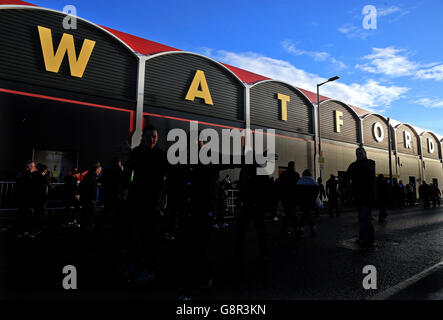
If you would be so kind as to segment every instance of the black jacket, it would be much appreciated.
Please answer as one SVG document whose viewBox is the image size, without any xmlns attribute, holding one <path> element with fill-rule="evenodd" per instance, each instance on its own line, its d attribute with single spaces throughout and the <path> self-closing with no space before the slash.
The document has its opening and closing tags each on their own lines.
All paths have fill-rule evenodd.
<svg viewBox="0 0 443 320">
<path fill-rule="evenodd" d="M 48 195 L 49 176 L 48 174 L 44 175 L 42 175 L 40 171 L 34 171 L 32 174 L 32 195 L 33 201 L 36 206 L 40 206 L 42 205 L 47 201 Z"/>
<path fill-rule="evenodd" d="M 355 201 L 357 205 L 374 205 L 376 201 L 376 184 L 375 163 L 374 161 L 366 158 L 364 159 L 358 160 L 350 164 L 347 171 L 347 174 L 351 181 L 352 194 Z"/>
<path fill-rule="evenodd" d="M 318 185 L 312 177 L 306 176 L 302 176 L 297 183 L 296 193 L 301 210 L 306 211 L 314 210 L 316 207 L 316 199 L 319 194 L 320 189 Z"/>
<path fill-rule="evenodd" d="M 338 197 L 338 181 L 334 178 L 330 178 L 326 183 L 326 192 L 328 199 L 328 200 L 335 199 Z"/>
<path fill-rule="evenodd" d="M 128 188 L 129 192 L 130 201 L 134 201 L 138 203 L 142 203 L 148 207 L 156 207 L 160 199 L 164 185 L 165 178 L 168 168 L 168 163 L 166 153 L 157 147 L 150 149 L 140 145 L 133 150 L 130 154 L 126 164 L 124 173 L 125 177 L 125 184 Z M 131 180 L 132 174 L 134 179 Z"/>
<path fill-rule="evenodd" d="M 123 199 L 124 188 L 125 182 L 125 178 L 123 170 L 117 164 L 112 164 L 104 168 L 103 173 L 103 180 L 104 196 L 105 202 L 112 201 L 119 199 Z"/>
<path fill-rule="evenodd" d="M 271 197 L 272 185 L 271 181 L 268 175 L 257 175 L 257 165 L 250 165 L 242 168 L 240 174 L 239 185 L 239 189 L 240 193 L 239 196 L 243 206 L 250 207 L 257 207 L 262 210 L 266 210 L 270 204 L 272 199 Z"/>
<path fill-rule="evenodd" d="M 385 205 L 390 197 L 390 187 L 387 181 L 383 179 L 377 179 L 376 183 L 377 189 L 377 203 L 380 205 Z"/>
<path fill-rule="evenodd" d="M 170 210 L 184 214 L 196 216 L 202 215 L 206 215 L 210 212 L 215 212 L 216 196 L 216 190 L 219 170 L 213 166 L 198 164 L 193 165 L 179 165 L 171 166 L 168 174 L 167 185 L 168 203 Z"/>
<path fill-rule="evenodd" d="M 279 185 L 281 198 L 284 201 L 296 201 L 296 192 L 297 186 L 296 188 L 297 183 L 300 178 L 300 175 L 295 171 L 290 170 L 286 170 L 280 174 L 279 181 L 280 181 Z"/>
<path fill-rule="evenodd" d="M 32 207 L 33 203 L 33 186 L 32 175 L 29 170 L 22 170 L 17 174 L 16 181 L 16 202 L 20 208 L 27 208 Z"/>
<path fill-rule="evenodd" d="M 97 176 L 95 172 L 90 170 L 84 177 L 80 184 L 79 188 L 80 194 L 80 200 L 83 202 L 96 201 L 97 197 Z"/>
<path fill-rule="evenodd" d="M 79 190 L 76 177 L 72 175 L 65 175 L 64 180 L 64 191 L 65 199 L 68 200 L 72 200 L 75 196 L 79 194 Z"/>
</svg>

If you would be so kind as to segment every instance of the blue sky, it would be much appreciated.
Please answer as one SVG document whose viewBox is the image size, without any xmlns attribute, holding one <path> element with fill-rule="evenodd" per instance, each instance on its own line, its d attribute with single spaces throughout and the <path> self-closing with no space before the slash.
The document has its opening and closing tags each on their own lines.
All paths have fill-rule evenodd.
<svg viewBox="0 0 443 320">
<path fill-rule="evenodd" d="M 279 0 L 231 1 L 182 1 L 97 1 L 74 0 L 68 1 L 46 0 L 29 1 L 44 7 L 59 10 L 69 4 L 76 6 L 78 16 L 100 24 L 184 50 L 205 54 L 211 58 L 310 90 L 315 91 L 316 83 L 338 74 L 341 80 L 321 86 L 321 94 L 370 110 L 433 132 L 443 136 L 443 41 L 439 38 L 443 31 L 443 3 L 439 0 L 368 1 L 352 0 L 320 1 Z M 377 29 L 364 29 L 362 9 L 367 5 L 373 5 L 377 10 Z"/>
</svg>

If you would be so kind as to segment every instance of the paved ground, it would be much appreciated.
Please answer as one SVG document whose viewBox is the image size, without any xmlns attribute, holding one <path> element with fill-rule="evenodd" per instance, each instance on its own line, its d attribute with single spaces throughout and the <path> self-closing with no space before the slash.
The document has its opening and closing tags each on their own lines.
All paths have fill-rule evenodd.
<svg viewBox="0 0 443 320">
<path fill-rule="evenodd" d="M 249 225 L 247 241 L 247 256 L 243 265 L 229 263 L 234 246 L 235 220 L 224 230 L 213 230 L 209 246 L 215 279 L 213 287 L 196 293 L 195 298 L 204 300 L 237 299 L 255 300 L 259 299 L 284 300 L 366 299 L 370 298 L 395 299 L 443 299 L 443 268 L 435 265 L 443 260 L 443 208 L 423 210 L 421 206 L 390 212 L 387 224 L 379 225 L 375 222 L 377 241 L 375 249 L 359 250 L 354 244 L 358 229 L 355 211 L 349 210 L 340 217 L 332 219 L 324 213 L 317 219 L 318 237 L 311 237 L 308 231 L 302 240 L 296 241 L 291 235 L 282 239 L 279 235 L 280 222 L 268 220 L 266 224 L 271 250 L 271 260 L 266 264 L 257 262 L 258 251 L 254 226 Z M 8 226 L 14 213 L 2 213 L 0 217 L 0 299 L 161 299 L 176 299 L 177 268 L 180 256 L 176 241 L 161 240 L 158 250 L 160 268 L 154 282 L 147 286 L 137 287 L 128 286 L 120 279 L 124 269 L 125 253 L 119 241 L 115 227 L 107 224 L 100 233 L 96 243 L 88 245 L 88 254 L 82 259 L 79 235 L 76 229 L 61 228 L 61 214 L 51 214 L 49 227 L 40 240 L 16 240 Z M 62 270 L 65 265 L 75 265 L 78 273 L 78 290 L 65 291 L 62 287 L 63 274 Z M 377 271 L 377 290 L 363 290 L 362 281 L 365 276 L 362 271 L 365 265 L 374 265 Z M 419 277 L 416 276 L 433 265 L 433 268 Z M 244 277 L 236 279 L 240 269 Z"/>
</svg>

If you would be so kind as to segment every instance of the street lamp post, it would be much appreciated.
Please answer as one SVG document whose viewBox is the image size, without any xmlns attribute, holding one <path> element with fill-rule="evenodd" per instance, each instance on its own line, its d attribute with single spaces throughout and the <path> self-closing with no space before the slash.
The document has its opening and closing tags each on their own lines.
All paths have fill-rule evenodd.
<svg viewBox="0 0 443 320">
<path fill-rule="evenodd" d="M 326 81 L 319 84 L 317 84 L 317 125 L 318 145 L 318 157 L 322 157 L 321 145 L 320 128 L 320 97 L 319 90 L 320 86 L 321 86 L 329 82 L 331 82 L 339 79 L 341 77 L 337 76 L 333 76 L 335 77 L 330 78 Z M 321 175 L 322 170 L 320 168 L 319 171 L 319 176 L 322 177 L 322 173 Z M 317 176 L 316 171 L 314 175 L 317 179 Z M 315 172 L 316 170 L 316 164 L 315 166 Z"/>
</svg>

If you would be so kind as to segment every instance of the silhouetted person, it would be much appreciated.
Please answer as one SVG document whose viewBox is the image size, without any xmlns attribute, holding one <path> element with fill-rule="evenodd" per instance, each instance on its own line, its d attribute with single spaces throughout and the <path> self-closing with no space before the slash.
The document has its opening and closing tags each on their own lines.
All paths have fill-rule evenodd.
<svg viewBox="0 0 443 320">
<path fill-rule="evenodd" d="M 82 209 L 80 217 L 80 227 L 87 242 L 86 238 L 90 236 L 92 232 L 94 227 L 97 214 L 97 182 L 98 176 L 101 172 L 101 168 L 99 165 L 95 165 L 88 170 L 86 174 L 83 178 L 79 186 L 80 199 L 81 203 Z"/>
<path fill-rule="evenodd" d="M 31 228 L 34 235 L 36 236 L 40 235 L 45 218 L 47 214 L 47 205 L 48 193 L 49 179 L 48 168 L 45 164 L 38 163 L 36 167 L 38 169 L 32 173 L 33 197 L 34 209 L 35 207 L 34 213 L 32 217 L 31 224 Z"/>
<path fill-rule="evenodd" d="M 297 183 L 300 178 L 299 174 L 295 170 L 295 162 L 291 160 L 288 164 L 288 169 L 280 174 L 280 191 L 282 203 L 284 210 L 285 214 L 282 220 L 281 228 L 280 232 L 281 236 L 286 236 L 289 222 L 292 221 L 294 225 L 294 229 L 297 230 L 298 228 L 298 223 L 296 213 L 297 202 L 296 187 Z"/>
<path fill-rule="evenodd" d="M 182 290 L 182 294 L 179 299 L 190 299 L 195 290 L 208 288 L 212 286 L 213 278 L 211 267 L 208 256 L 208 246 L 213 218 L 213 214 L 216 209 L 217 182 L 220 170 L 230 168 L 232 165 L 212 164 L 204 164 L 200 162 L 196 164 L 191 164 L 189 157 L 187 163 L 170 166 L 167 180 L 168 200 L 169 211 L 174 212 L 178 220 L 177 241 L 181 255 L 179 268 L 180 272 L 180 279 L 179 284 Z M 227 188 L 232 187 L 228 178 L 223 183 Z M 206 142 L 198 141 L 198 148 L 202 148 Z M 212 155 L 218 158 L 220 164 L 222 155 Z M 188 148 L 188 156 L 190 155 L 190 148 Z"/>
<path fill-rule="evenodd" d="M 397 179 L 394 178 L 393 180 L 392 193 L 392 197 L 393 207 L 396 209 L 402 208 L 401 201 L 402 203 L 402 194 L 403 190 L 401 185 L 398 183 Z"/>
<path fill-rule="evenodd" d="M 256 229 L 260 253 L 260 261 L 267 261 L 269 258 L 269 254 L 264 222 L 265 214 L 270 204 L 270 200 L 269 193 L 271 189 L 270 179 L 268 175 L 257 175 L 257 169 L 255 165 L 250 165 L 241 169 L 239 183 L 239 195 L 242 206 L 238 221 L 238 225 L 236 247 L 236 257 L 239 259 L 243 259 L 245 254 L 244 245 L 246 229 L 250 221 L 254 221 Z"/>
<path fill-rule="evenodd" d="M 399 182 L 399 201 L 400 209 L 404 208 L 406 203 L 406 192 L 405 187 L 401 179 Z"/>
<path fill-rule="evenodd" d="M 305 169 L 302 176 L 297 183 L 297 195 L 300 208 L 302 212 L 301 223 L 302 228 L 307 220 L 311 230 L 311 233 L 314 237 L 316 234 L 315 225 L 312 219 L 311 212 L 316 209 L 316 199 L 319 194 L 319 186 L 312 177 L 311 171 L 309 169 Z"/>
<path fill-rule="evenodd" d="M 414 188 L 411 184 L 407 184 L 405 190 L 406 188 L 406 199 L 408 206 L 414 206 L 415 202 L 414 195 Z"/>
<path fill-rule="evenodd" d="M 341 204 L 342 205 L 344 205 L 348 203 L 349 197 L 348 191 L 349 191 L 348 183 L 348 179 L 340 177 L 338 179 L 338 192 Z"/>
<path fill-rule="evenodd" d="M 431 191 L 429 185 L 425 182 L 427 181 L 423 181 L 419 188 L 419 196 L 424 206 L 424 208 L 429 208 L 430 206 L 431 195 Z"/>
<path fill-rule="evenodd" d="M 214 212 L 215 202 L 215 193 L 216 181 L 218 177 L 218 171 L 213 166 L 200 164 L 190 164 L 172 166 L 168 175 L 168 193 L 168 200 L 170 208 L 175 214 L 178 220 L 177 237 L 177 241 L 181 255 L 179 267 L 180 273 L 179 285 L 182 290 L 180 299 L 191 298 L 195 290 L 202 288 L 207 288 L 211 286 L 213 281 L 212 272 L 208 256 L 208 244 L 213 221 L 212 213 Z"/>
<path fill-rule="evenodd" d="M 334 215 L 333 214 L 333 210 L 335 210 L 336 216 L 337 218 L 340 215 L 338 193 L 338 182 L 333 174 L 331 174 L 330 179 L 327 181 L 326 186 L 326 194 L 328 198 L 328 208 L 331 219 Z"/>
<path fill-rule="evenodd" d="M 17 236 L 21 237 L 24 236 L 29 236 L 30 226 L 29 224 L 33 209 L 33 191 L 32 172 L 37 171 L 34 161 L 27 161 L 25 164 L 23 169 L 17 174 L 16 179 L 16 200 L 19 207 L 19 212 L 17 216 L 16 226 L 17 232 Z"/>
<path fill-rule="evenodd" d="M 125 169 L 125 180 L 128 185 L 128 193 L 126 213 L 128 219 L 127 223 L 130 227 L 131 243 L 129 246 L 129 254 L 132 261 L 125 275 L 128 280 L 132 280 L 136 283 L 147 283 L 154 279 L 154 270 L 156 266 L 155 246 L 156 242 L 155 229 L 158 218 L 160 202 L 168 166 L 166 153 L 157 146 L 158 138 L 158 130 L 154 127 L 149 125 L 144 128 L 141 143 L 130 154 Z"/>
<path fill-rule="evenodd" d="M 324 199 L 326 198 L 326 194 L 325 187 L 322 182 L 322 178 L 320 177 L 317 179 L 317 183 L 319 187 L 319 191 L 318 195 L 319 201 L 320 199 L 321 208 L 317 205 L 316 205 L 315 209 L 317 218 L 318 217 L 320 213 L 320 209 L 322 208 L 323 208 Z"/>
<path fill-rule="evenodd" d="M 390 193 L 390 189 L 388 184 L 383 175 L 379 174 L 377 177 L 376 185 L 377 189 L 377 203 L 379 211 L 378 222 L 381 223 L 385 222 L 387 217 L 386 207 L 387 205 Z"/>
<path fill-rule="evenodd" d="M 375 240 L 374 229 L 372 223 L 371 211 L 376 201 L 376 190 L 375 167 L 375 163 L 373 160 L 367 159 L 365 150 L 362 146 L 356 149 L 356 156 L 357 160 L 348 166 L 347 174 L 351 181 L 352 192 L 355 203 L 357 206 L 360 228 L 357 243 L 362 247 L 367 247 L 372 246 Z"/>
<path fill-rule="evenodd" d="M 79 225 L 79 217 L 78 217 L 80 209 L 80 197 L 78 183 L 79 185 L 79 177 L 80 173 L 79 173 L 77 168 L 73 167 L 64 177 L 64 195 L 65 209 L 65 213 L 67 220 L 68 225 Z"/>
<path fill-rule="evenodd" d="M 430 185 L 433 208 L 434 207 L 440 206 L 440 201 L 441 193 L 438 187 L 435 183 L 434 183 Z"/>
<path fill-rule="evenodd" d="M 317 180 L 317 182 L 319 189 L 319 193 L 318 195 L 321 201 L 323 202 L 326 197 L 325 187 L 322 182 L 322 178 L 319 177 Z"/>
<path fill-rule="evenodd" d="M 274 179 L 274 177 L 271 177 L 271 195 L 270 193 L 271 199 L 271 205 L 270 214 L 271 218 L 275 221 L 278 221 L 279 219 L 277 215 L 277 212 L 280 200 L 280 193 L 279 195 L 280 187 L 280 178 Z"/>
<path fill-rule="evenodd" d="M 104 205 L 104 214 L 106 217 L 115 216 L 121 216 L 123 209 L 125 177 L 124 176 L 124 168 L 120 159 L 114 156 L 111 163 L 103 169 L 103 183 Z"/>
</svg>

